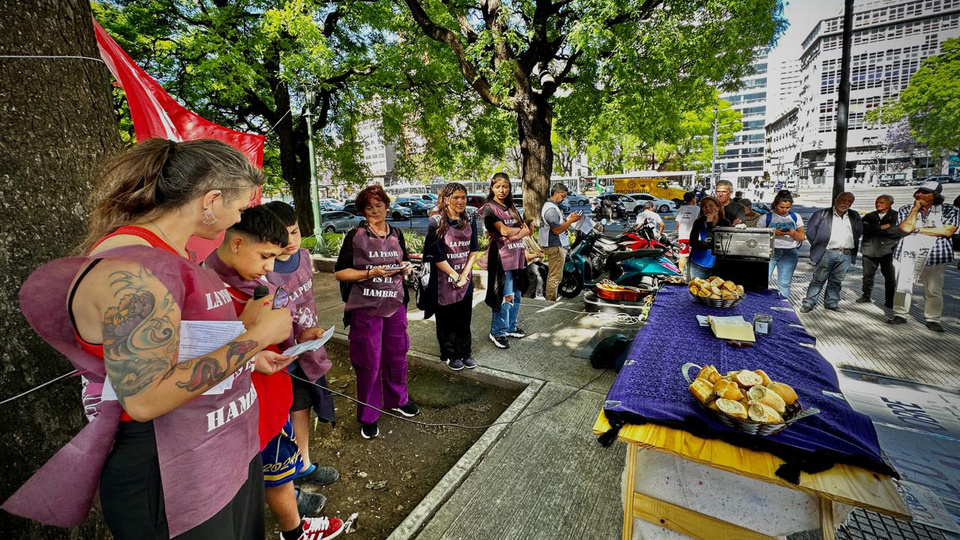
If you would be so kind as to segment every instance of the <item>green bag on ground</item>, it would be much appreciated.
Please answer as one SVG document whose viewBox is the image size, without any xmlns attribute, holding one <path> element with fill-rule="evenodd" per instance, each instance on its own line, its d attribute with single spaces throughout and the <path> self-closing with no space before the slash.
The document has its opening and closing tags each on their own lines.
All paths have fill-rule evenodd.
<svg viewBox="0 0 960 540">
<path fill-rule="evenodd" d="M 593 367 L 597 369 L 613 369 L 618 372 L 622 367 L 626 359 L 631 341 L 625 334 L 615 334 L 600 341 L 594 349 L 590 356 L 590 362 Z"/>
</svg>

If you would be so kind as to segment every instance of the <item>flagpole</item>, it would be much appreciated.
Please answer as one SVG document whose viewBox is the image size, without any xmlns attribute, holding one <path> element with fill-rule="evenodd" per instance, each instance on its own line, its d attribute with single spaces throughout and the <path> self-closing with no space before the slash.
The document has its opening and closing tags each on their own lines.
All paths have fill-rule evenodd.
<svg viewBox="0 0 960 540">
<path fill-rule="evenodd" d="M 319 206 L 319 197 L 318 184 L 316 172 L 316 160 L 313 141 L 314 139 L 313 130 L 312 111 L 311 107 L 313 98 L 313 91 L 309 88 L 305 90 L 305 97 L 304 116 L 306 120 L 308 138 L 307 142 L 308 148 L 308 159 L 310 175 L 311 189 L 311 198 L 314 228 L 314 236 L 317 240 L 313 251 L 320 253 L 324 252 L 326 248 L 323 237 L 323 228 L 322 217 Z"/>
</svg>

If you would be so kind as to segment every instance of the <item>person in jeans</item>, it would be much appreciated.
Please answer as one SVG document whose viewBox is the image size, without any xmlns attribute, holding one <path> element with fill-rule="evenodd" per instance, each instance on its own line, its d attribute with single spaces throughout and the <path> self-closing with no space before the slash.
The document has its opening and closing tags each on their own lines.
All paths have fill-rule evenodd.
<svg viewBox="0 0 960 540">
<path fill-rule="evenodd" d="M 529 228 L 523 222 L 514 204 L 509 176 L 501 171 L 493 175 L 488 196 L 481 213 L 485 228 L 490 237 L 488 252 L 488 276 L 490 281 L 485 299 L 485 303 L 492 308 L 491 329 L 489 337 L 496 347 L 503 349 L 509 348 L 508 338 L 521 339 L 527 335 L 517 324 L 525 274 L 526 261 L 522 238 L 531 234 Z"/>
<path fill-rule="evenodd" d="M 765 215 L 765 226 L 775 230 L 774 251 L 769 267 L 769 279 L 772 280 L 775 269 L 777 273 L 777 287 L 781 295 L 789 299 L 792 280 L 798 261 L 798 249 L 805 239 L 803 218 L 791 210 L 793 199 L 789 191 L 783 190 L 777 194 L 773 202 L 773 212 Z"/>
<path fill-rule="evenodd" d="M 899 219 L 897 213 L 890 210 L 894 201 L 892 196 L 885 194 L 879 196 L 875 202 L 876 211 L 866 214 L 863 219 L 863 236 L 861 248 L 863 270 L 862 295 L 856 303 L 870 303 L 877 269 L 879 268 L 884 278 L 885 300 L 884 304 L 886 308 L 893 308 L 893 304 L 896 287 L 896 279 L 893 258 L 893 252 L 901 236 L 898 226 Z"/>
<path fill-rule="evenodd" d="M 894 301 L 894 317 L 887 322 L 894 324 L 904 324 L 910 309 L 913 285 L 917 281 L 923 284 L 925 295 L 924 315 L 927 328 L 940 334 L 944 331 L 940 321 L 943 308 L 943 295 L 942 290 L 946 266 L 955 260 L 950 239 L 960 225 L 960 212 L 951 205 L 944 204 L 941 185 L 935 181 L 927 181 L 914 194 L 914 204 L 899 208 L 899 228 L 903 235 L 893 256 L 897 259 L 897 286 Z"/>
<path fill-rule="evenodd" d="M 804 313 L 812 311 L 818 302 L 820 293 L 826 283 L 824 295 L 824 305 L 826 309 L 838 312 L 844 312 L 839 306 L 842 281 L 850 265 L 855 261 L 862 232 L 862 222 L 858 213 L 850 210 L 855 198 L 852 193 L 842 192 L 835 200 L 831 207 L 817 211 L 811 217 L 807 225 L 806 236 L 811 243 L 810 258 L 815 269 L 800 311 Z"/>
<path fill-rule="evenodd" d="M 545 202 L 541 210 L 541 225 L 538 238 L 540 246 L 544 249 L 547 258 L 548 270 L 545 291 L 545 298 L 549 301 L 557 301 L 557 291 L 563 275 L 563 268 L 569 244 L 567 229 L 580 219 L 580 214 L 575 212 L 565 218 L 559 206 L 566 198 L 568 191 L 567 187 L 561 183 L 552 185 L 550 198 Z"/>
</svg>

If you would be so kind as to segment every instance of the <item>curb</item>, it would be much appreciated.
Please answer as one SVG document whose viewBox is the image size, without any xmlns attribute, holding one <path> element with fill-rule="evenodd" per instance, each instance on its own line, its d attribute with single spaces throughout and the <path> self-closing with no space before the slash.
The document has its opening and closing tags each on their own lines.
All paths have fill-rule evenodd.
<svg viewBox="0 0 960 540">
<path fill-rule="evenodd" d="M 475 370 L 462 370 L 456 374 L 472 379 L 503 387 L 514 388 L 525 387 L 521 393 L 484 433 L 451 468 L 387 538 L 387 540 L 405 540 L 414 538 L 433 517 L 436 513 L 456 491 L 499 439 L 502 434 L 510 425 L 502 422 L 510 422 L 519 416 L 545 385 L 546 381 L 508 372 L 478 366 Z M 446 365 L 440 362 L 439 357 L 410 350 L 407 359 L 419 367 L 450 373 Z M 330 339 L 342 345 L 349 345 L 348 335 L 338 332 Z"/>
</svg>

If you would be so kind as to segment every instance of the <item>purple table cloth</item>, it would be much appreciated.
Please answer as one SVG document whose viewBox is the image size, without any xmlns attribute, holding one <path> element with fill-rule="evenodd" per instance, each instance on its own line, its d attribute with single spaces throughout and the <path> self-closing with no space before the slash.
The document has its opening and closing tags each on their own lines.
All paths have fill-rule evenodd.
<svg viewBox="0 0 960 540">
<path fill-rule="evenodd" d="M 774 290 L 749 293 L 739 305 L 731 309 L 713 308 L 697 304 L 685 287 L 667 286 L 659 292 L 646 323 L 632 343 L 625 364 L 610 389 L 603 410 L 614 429 L 600 439 L 609 445 L 622 424 L 654 423 L 682 429 L 703 438 L 717 438 L 738 446 L 774 454 L 787 461 L 776 474 L 797 484 L 801 472 L 816 473 L 830 468 L 836 463 L 848 463 L 898 478 L 896 471 L 884 460 L 874 427 L 869 417 L 854 411 L 842 396 L 835 370 L 812 346 L 815 341 L 804 329 L 789 303 Z M 680 367 L 687 362 L 715 365 L 721 374 L 738 369 L 762 369 L 774 380 L 789 384 L 796 390 L 804 407 L 816 407 L 821 413 L 797 421 L 778 434 L 766 437 L 748 435 L 723 425 L 700 407 L 688 390 Z M 759 335 L 753 347 L 736 348 L 713 336 L 710 328 L 699 326 L 695 315 L 742 316 L 751 323 L 756 312 L 773 316 L 773 334 Z"/>
</svg>

